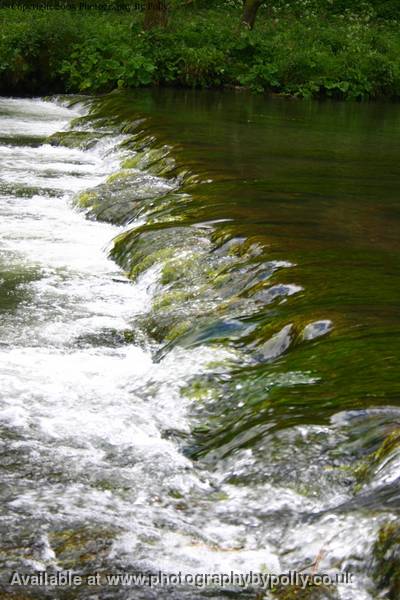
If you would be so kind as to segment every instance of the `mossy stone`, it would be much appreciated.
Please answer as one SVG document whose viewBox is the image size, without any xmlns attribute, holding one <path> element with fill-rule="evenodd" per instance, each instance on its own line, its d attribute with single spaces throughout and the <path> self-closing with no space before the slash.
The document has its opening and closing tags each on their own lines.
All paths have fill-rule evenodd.
<svg viewBox="0 0 400 600">
<path fill-rule="evenodd" d="M 272 591 L 270 597 L 278 600 L 334 600 L 338 597 L 335 594 L 335 588 L 322 585 L 310 585 L 304 588 L 297 586 L 281 586 Z"/>
<path fill-rule="evenodd" d="M 170 291 L 160 295 L 154 302 L 153 306 L 154 310 L 161 310 L 170 306 L 176 303 L 180 303 L 185 302 L 191 298 L 192 294 L 186 291 L 182 290 L 177 290 L 175 291 Z"/>
<path fill-rule="evenodd" d="M 355 475 L 358 481 L 357 491 L 364 485 L 363 484 L 370 480 L 372 476 L 381 465 L 393 454 L 397 451 L 400 451 L 400 429 L 398 427 L 387 436 L 377 450 L 370 454 L 358 464 L 355 470 Z"/>
<path fill-rule="evenodd" d="M 96 192 L 90 191 L 92 192 L 86 192 L 79 194 L 79 195 L 76 201 L 76 205 L 81 208 L 84 209 L 93 207 L 98 196 Z"/>
<path fill-rule="evenodd" d="M 188 332 L 191 326 L 191 322 L 189 321 L 181 321 L 172 327 L 166 336 L 166 341 L 171 342 L 175 340 L 179 337 L 183 335 Z"/>
<path fill-rule="evenodd" d="M 61 146 L 74 149 L 72 148 L 88 149 L 94 145 L 99 141 L 99 136 L 93 132 L 70 130 L 72 131 L 57 132 L 49 136 L 46 140 L 47 143 L 53 146 Z"/>
<path fill-rule="evenodd" d="M 143 157 L 144 153 L 140 152 L 138 152 L 135 156 L 125 160 L 121 165 L 123 169 L 133 169 L 138 167 L 138 165 Z"/>
<path fill-rule="evenodd" d="M 84 563 L 95 562 L 100 558 L 109 552 L 112 542 L 117 534 L 116 530 L 92 527 L 82 527 L 80 528 L 49 532 L 49 539 L 57 557 L 57 561 L 65 568 L 74 568 L 78 565 L 82 566 Z"/>
<path fill-rule="evenodd" d="M 388 435 L 385 439 L 383 443 L 380 447 L 374 454 L 374 460 L 376 463 L 380 463 L 396 450 L 400 450 L 400 429 L 396 429 Z"/>
<path fill-rule="evenodd" d="M 129 277 L 132 279 L 135 279 L 142 273 L 158 262 L 165 261 L 171 257 L 175 252 L 173 248 L 163 248 L 159 250 L 147 255 L 139 261 L 135 263 L 135 258 L 133 254 L 132 261 L 134 264 L 129 273 Z"/>
<path fill-rule="evenodd" d="M 373 549 L 374 561 L 374 578 L 377 584 L 378 590 L 386 590 L 385 598 L 389 600 L 398 600 L 400 597 L 400 524 L 398 521 L 385 524 L 380 530 Z"/>
<path fill-rule="evenodd" d="M 107 183 L 109 184 L 118 181 L 126 179 L 130 177 L 132 177 L 133 174 L 131 170 L 121 170 L 114 173 L 107 178 Z"/>
</svg>

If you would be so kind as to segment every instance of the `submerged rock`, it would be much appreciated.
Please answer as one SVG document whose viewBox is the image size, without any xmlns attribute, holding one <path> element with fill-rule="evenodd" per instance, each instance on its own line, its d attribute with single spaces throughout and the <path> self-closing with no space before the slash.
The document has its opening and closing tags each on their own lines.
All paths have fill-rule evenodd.
<svg viewBox="0 0 400 600">
<path fill-rule="evenodd" d="M 152 203 L 155 199 L 163 196 L 171 191 L 173 186 L 165 181 L 157 179 L 150 175 L 132 170 L 122 170 L 111 175 L 105 183 L 78 195 L 75 201 L 76 206 L 86 211 L 89 217 L 116 224 L 125 224 L 131 221 L 143 211 L 146 205 L 146 201 Z"/>
<path fill-rule="evenodd" d="M 356 470 L 356 475 L 359 482 L 359 488 L 369 483 L 375 478 L 379 483 L 388 484 L 392 483 L 398 478 L 397 469 L 392 469 L 392 462 L 396 460 L 399 461 L 400 455 L 400 428 L 396 428 L 388 434 L 378 448 L 378 449 L 361 461 Z"/>
<path fill-rule="evenodd" d="M 77 569 L 82 568 L 89 564 L 92 566 L 99 566 L 103 558 L 107 557 L 113 542 L 118 533 L 117 529 L 102 527 L 92 525 L 74 529 L 66 529 L 59 531 L 50 532 L 49 537 L 51 545 L 54 550 L 58 565 L 61 565 L 63 569 Z"/>
<path fill-rule="evenodd" d="M 380 596 L 389 600 L 398 600 L 400 597 L 400 521 L 396 522 L 391 522 L 386 524 L 380 529 L 377 541 L 375 543 L 373 552 L 374 556 L 374 569 L 373 573 L 379 591 L 383 591 L 384 595 Z"/>
<path fill-rule="evenodd" d="M 329 588 L 326 586 L 323 585 L 319 586 L 309 586 L 303 589 L 303 588 L 296 586 L 291 586 L 281 587 L 271 592 L 269 596 L 266 597 L 272 600 L 336 600 L 338 597 L 334 589 Z"/>
<path fill-rule="evenodd" d="M 271 338 L 265 342 L 259 350 L 262 360 L 271 360 L 276 358 L 285 352 L 289 347 L 291 343 L 292 339 L 293 324 L 288 324 L 280 331 Z"/>
<path fill-rule="evenodd" d="M 326 334 L 330 332 L 332 328 L 332 322 L 329 320 L 321 320 L 310 323 L 304 327 L 302 334 L 302 338 L 305 340 L 313 340 Z"/>
<path fill-rule="evenodd" d="M 45 141 L 52 146 L 63 146 L 69 148 L 78 148 L 84 150 L 89 149 L 95 145 L 101 140 L 102 136 L 99 132 L 87 131 L 76 131 L 72 130 L 70 131 L 63 131 L 57 132 L 49 136 Z"/>
</svg>

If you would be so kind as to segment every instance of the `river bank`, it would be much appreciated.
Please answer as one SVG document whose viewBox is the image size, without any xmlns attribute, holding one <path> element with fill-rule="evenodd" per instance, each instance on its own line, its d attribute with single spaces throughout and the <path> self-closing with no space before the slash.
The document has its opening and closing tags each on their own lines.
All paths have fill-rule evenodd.
<svg viewBox="0 0 400 600">
<path fill-rule="evenodd" d="M 238 30 L 240 11 L 233 6 L 216 9 L 173 9 L 167 28 L 143 32 L 143 15 L 139 12 L 130 13 L 82 11 L 0 9 L 0 27 L 3 32 L 0 41 L 0 90 L 3 95 L 44 95 L 52 93 L 105 93 L 117 88 L 131 88 L 147 86 L 169 86 L 193 88 L 220 88 L 228 86 L 240 86 L 259 93 L 268 92 L 301 97 L 328 97 L 359 100 L 383 98 L 400 98 L 400 31 L 395 10 L 384 18 L 367 4 L 356 12 L 347 10 L 335 11 L 320 8 L 318 3 L 306 0 L 294 6 L 277 2 L 260 11 L 254 31 Z"/>
</svg>

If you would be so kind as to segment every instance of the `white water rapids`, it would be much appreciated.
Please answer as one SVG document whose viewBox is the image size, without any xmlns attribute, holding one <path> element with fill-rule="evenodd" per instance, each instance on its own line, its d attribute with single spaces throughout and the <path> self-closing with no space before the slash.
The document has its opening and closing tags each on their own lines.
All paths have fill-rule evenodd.
<svg viewBox="0 0 400 600">
<path fill-rule="evenodd" d="M 118 139 L 109 135 L 88 151 L 40 143 L 45 137 L 66 127 L 79 111 L 41 100 L 0 100 L 0 283 L 6 286 L 9 302 L 0 313 L 0 448 L 2 464 L 0 530 L 10 568 L 32 569 L 59 568 L 53 533 L 91 526 L 92 534 L 111 538 L 102 560 L 109 570 L 130 568 L 199 573 L 221 572 L 278 571 L 289 566 L 292 559 L 305 566 L 324 547 L 325 571 L 339 567 L 358 570 L 379 524 L 362 516 L 325 514 L 316 522 L 303 524 L 291 514 L 319 511 L 340 501 L 340 492 L 327 489 L 325 499 L 304 497 L 292 490 L 264 484 L 246 488 L 225 483 L 223 468 L 232 475 L 257 464 L 248 449 L 212 474 L 185 457 L 171 432 L 190 434 L 190 408 L 179 392 L 191 376 L 208 370 L 208 362 L 228 356 L 227 350 L 203 347 L 190 350 L 172 350 L 161 362 L 153 363 L 150 344 L 118 343 L 127 331 L 135 331 L 135 316 L 149 311 L 159 271 L 153 266 L 133 285 L 107 256 L 107 247 L 120 230 L 117 226 L 87 220 L 70 205 L 75 194 L 103 182 L 119 166 Z M 318 439 L 331 436 L 328 427 L 300 427 L 282 437 L 281 444 L 314 436 L 314 452 L 318 453 Z M 372 598 L 360 585 L 342 587 L 341 598 L 363 600 Z M 283 550 L 289 557 L 282 561 Z M 23 546 L 30 551 L 15 550 Z"/>
</svg>

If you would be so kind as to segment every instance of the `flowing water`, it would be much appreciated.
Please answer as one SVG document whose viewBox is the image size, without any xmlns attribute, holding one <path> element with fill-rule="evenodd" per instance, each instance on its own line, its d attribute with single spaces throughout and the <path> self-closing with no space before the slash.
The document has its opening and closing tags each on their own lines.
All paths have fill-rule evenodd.
<svg viewBox="0 0 400 600">
<path fill-rule="evenodd" d="M 106 98 L 0 99 L 0 480 L 1 598 L 260 598 L 258 589 L 183 586 L 107 585 L 66 587 L 10 586 L 10 574 L 67 571 L 78 574 L 143 573 L 191 574 L 308 571 L 313 562 L 320 573 L 352 572 L 354 583 L 308 590 L 306 598 L 353 600 L 395 599 L 400 579 L 400 559 L 388 544 L 393 579 L 385 577 L 377 539 L 399 526 L 400 493 L 399 276 L 399 155 L 400 113 L 398 105 L 324 104 L 257 98 L 241 93 L 162 91 L 111 94 Z M 295 590 L 267 591 L 267 598 L 300 598 Z"/>
</svg>

